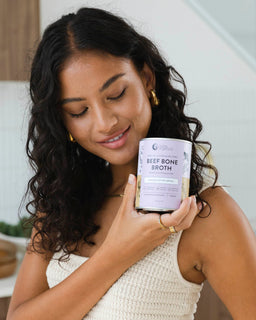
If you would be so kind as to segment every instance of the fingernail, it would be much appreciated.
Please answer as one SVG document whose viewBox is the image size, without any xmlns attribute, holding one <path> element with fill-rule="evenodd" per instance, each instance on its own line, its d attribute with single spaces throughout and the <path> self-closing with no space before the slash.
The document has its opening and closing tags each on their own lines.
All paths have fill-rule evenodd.
<svg viewBox="0 0 256 320">
<path fill-rule="evenodd" d="M 202 204 L 203 203 L 199 202 L 198 205 L 197 205 L 199 210 L 203 209 L 202 208 Z"/>
<path fill-rule="evenodd" d="M 191 195 L 191 201 L 192 201 L 196 202 L 196 198 L 194 194 L 192 197 Z"/>
<path fill-rule="evenodd" d="M 132 185 L 135 183 L 135 178 L 133 174 L 129 174 L 128 183 Z"/>
</svg>

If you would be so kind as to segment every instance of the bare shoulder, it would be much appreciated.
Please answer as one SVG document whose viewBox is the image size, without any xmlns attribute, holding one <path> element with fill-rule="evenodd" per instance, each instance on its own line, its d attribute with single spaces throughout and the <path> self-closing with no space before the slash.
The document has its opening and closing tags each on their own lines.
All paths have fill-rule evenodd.
<svg viewBox="0 0 256 320">
<path fill-rule="evenodd" d="M 237 254 L 240 250 L 241 255 L 247 247 L 256 249 L 256 238 L 251 226 L 245 214 L 233 198 L 221 187 L 217 187 L 215 188 L 209 188 L 201 194 L 202 198 L 210 204 L 206 206 L 201 214 L 201 217 L 196 218 L 192 226 L 188 231 L 184 232 L 184 238 L 194 242 L 197 249 L 197 253 L 200 258 L 202 265 L 204 265 L 204 273 L 207 274 L 207 266 L 209 262 L 212 263 L 212 261 L 215 257 L 214 252 L 220 257 L 221 253 L 225 254 L 232 251 L 235 247 Z"/>
<path fill-rule="evenodd" d="M 222 247 L 229 245 L 223 242 L 228 240 L 232 243 L 233 241 L 239 244 L 239 241 L 243 239 L 245 242 L 246 238 L 252 245 L 255 241 L 255 236 L 248 220 L 245 214 L 233 198 L 221 187 L 217 187 L 215 188 L 209 188 L 202 193 L 201 197 L 210 204 L 205 207 L 200 217 L 197 217 L 192 231 L 201 243 L 201 249 L 203 252 L 204 248 L 208 252 L 213 240 L 215 244 L 215 246 L 221 243 Z"/>
<path fill-rule="evenodd" d="M 251 228 L 246 217 L 238 205 L 230 195 L 221 187 L 214 188 L 208 188 L 200 194 L 201 198 L 209 204 L 203 210 L 195 219 L 191 227 L 183 232 L 179 246 L 179 264 L 184 275 L 193 282 L 201 283 L 207 276 L 207 267 L 213 265 L 214 259 L 214 253 L 220 254 L 220 250 L 226 248 L 230 245 L 235 245 L 230 242 L 232 240 L 238 241 L 241 234 L 241 227 L 246 235 L 247 237 L 247 230 L 250 230 Z M 200 272 L 195 272 L 196 270 Z"/>
<path fill-rule="evenodd" d="M 194 247 L 197 248 L 197 256 L 201 266 L 201 271 L 208 280 L 216 292 L 226 305 L 235 319 L 254 319 L 256 311 L 255 299 L 256 293 L 256 238 L 248 220 L 239 206 L 231 196 L 224 190 L 220 187 L 215 188 L 209 188 L 202 193 L 201 197 L 208 202 L 211 208 L 211 214 L 206 218 L 199 218 L 198 216 L 189 231 L 185 236 L 189 240 L 194 242 Z M 207 215 L 210 209 L 207 205 L 203 211 L 203 215 Z"/>
</svg>

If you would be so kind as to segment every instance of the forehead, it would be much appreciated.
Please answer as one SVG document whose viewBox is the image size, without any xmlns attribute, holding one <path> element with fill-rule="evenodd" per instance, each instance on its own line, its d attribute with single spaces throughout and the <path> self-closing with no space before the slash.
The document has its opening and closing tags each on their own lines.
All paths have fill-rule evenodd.
<svg viewBox="0 0 256 320">
<path fill-rule="evenodd" d="M 68 59 L 60 73 L 59 78 L 62 86 L 63 85 L 70 83 L 74 81 L 76 82 L 81 81 L 87 81 L 90 83 L 102 83 L 107 79 L 115 74 L 120 73 L 124 73 L 131 76 L 138 73 L 133 63 L 130 59 L 119 57 L 114 56 L 107 53 L 91 52 L 86 52 L 77 54 Z"/>
</svg>

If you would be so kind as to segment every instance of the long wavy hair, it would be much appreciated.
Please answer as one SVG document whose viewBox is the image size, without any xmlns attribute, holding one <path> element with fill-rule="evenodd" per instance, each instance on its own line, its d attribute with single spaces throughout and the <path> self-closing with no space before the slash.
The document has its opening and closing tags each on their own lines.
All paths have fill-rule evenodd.
<svg viewBox="0 0 256 320">
<path fill-rule="evenodd" d="M 156 108 L 152 108 L 152 121 L 147 137 L 168 137 L 188 140 L 192 142 L 192 159 L 190 183 L 190 195 L 194 194 L 201 200 L 199 194 L 204 182 L 203 169 L 208 168 L 214 172 L 213 187 L 216 183 L 218 175 L 217 169 L 206 161 L 206 155 L 211 151 L 211 143 L 197 140 L 202 129 L 202 124 L 197 118 L 185 116 L 184 111 L 186 100 L 186 88 L 183 78 L 173 67 L 168 65 L 155 46 L 149 39 L 135 31 L 133 27 L 123 19 L 104 10 L 92 8 L 82 8 L 75 14 L 67 14 L 46 28 L 33 59 L 30 82 L 30 91 L 32 103 L 26 151 L 35 173 L 29 182 L 27 191 L 32 195 L 32 199 L 27 205 L 28 212 L 32 215 L 33 225 L 36 231 L 32 239 L 32 246 L 35 250 L 55 252 L 62 249 L 67 255 L 77 250 L 78 244 L 81 240 L 92 246 L 96 244 L 88 239 L 101 228 L 94 221 L 95 212 L 101 208 L 108 188 L 112 183 L 112 177 L 110 169 L 105 160 L 98 157 L 84 149 L 77 143 L 69 142 L 68 134 L 61 117 L 60 108 L 60 88 L 59 75 L 66 61 L 74 55 L 89 50 L 94 50 L 130 59 L 139 72 L 146 62 L 156 77 L 156 92 L 161 104 Z M 203 157 L 198 151 L 197 145 L 205 145 L 208 151 Z"/>
</svg>

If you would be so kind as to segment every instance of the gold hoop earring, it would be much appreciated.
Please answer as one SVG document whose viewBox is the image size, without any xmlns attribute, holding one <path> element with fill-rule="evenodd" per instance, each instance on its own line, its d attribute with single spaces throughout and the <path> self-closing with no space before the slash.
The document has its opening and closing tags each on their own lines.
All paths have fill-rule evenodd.
<svg viewBox="0 0 256 320">
<path fill-rule="evenodd" d="M 74 138 L 73 137 L 69 131 L 69 140 L 74 143 L 76 142 Z"/>
<path fill-rule="evenodd" d="M 151 89 L 150 92 L 152 102 L 154 106 L 158 106 L 160 103 L 160 102 L 156 95 L 155 90 Z"/>
</svg>

